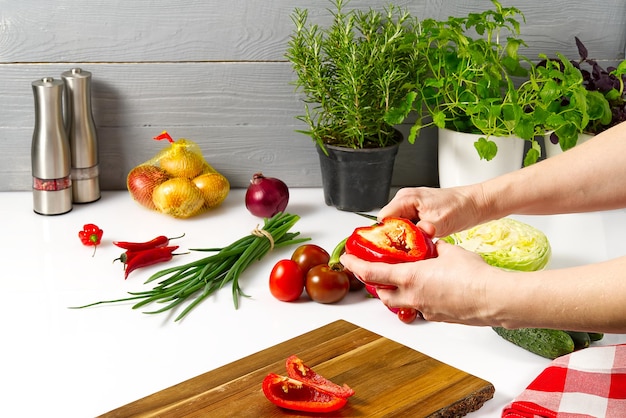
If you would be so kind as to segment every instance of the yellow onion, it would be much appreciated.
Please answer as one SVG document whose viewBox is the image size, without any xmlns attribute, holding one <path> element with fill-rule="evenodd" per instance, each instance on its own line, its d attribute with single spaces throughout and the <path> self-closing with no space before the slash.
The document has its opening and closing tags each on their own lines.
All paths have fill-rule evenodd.
<svg viewBox="0 0 626 418">
<path fill-rule="evenodd" d="M 173 143 L 159 156 L 158 161 L 160 167 L 166 171 L 173 177 L 180 177 L 188 179 L 192 179 L 202 173 L 205 168 L 206 163 L 198 146 L 194 143 L 183 139 L 179 139 Z"/>
<path fill-rule="evenodd" d="M 178 177 L 166 181 L 155 188 L 152 198 L 156 209 L 162 213 L 170 215 L 179 218 L 187 218 L 198 214 L 201 210 L 204 204 L 204 198 L 200 190 L 191 180 Z"/>
<path fill-rule="evenodd" d="M 226 198 L 230 190 L 230 185 L 227 179 L 219 173 L 214 172 L 212 173 L 203 174 L 193 179 L 193 182 L 203 195 L 205 208 L 210 209 L 219 206 Z"/>
</svg>

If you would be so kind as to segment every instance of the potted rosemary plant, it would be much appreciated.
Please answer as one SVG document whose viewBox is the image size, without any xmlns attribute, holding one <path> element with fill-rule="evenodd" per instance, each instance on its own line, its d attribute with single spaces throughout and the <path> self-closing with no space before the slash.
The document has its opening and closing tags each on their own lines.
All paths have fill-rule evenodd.
<svg viewBox="0 0 626 418">
<path fill-rule="evenodd" d="M 395 159 L 402 136 L 385 118 L 389 109 L 403 99 L 411 86 L 415 86 L 420 73 L 417 29 L 418 23 L 409 13 L 391 5 L 382 11 L 374 10 L 347 9 L 348 0 L 331 0 L 332 21 L 327 27 L 310 23 L 307 9 L 297 9 L 291 14 L 295 27 L 290 37 L 286 54 L 296 75 L 295 89 L 303 94 L 304 112 L 298 118 L 309 128 L 297 131 L 312 138 L 319 156 L 326 204 L 348 211 L 367 211 L 387 204 Z"/>
</svg>

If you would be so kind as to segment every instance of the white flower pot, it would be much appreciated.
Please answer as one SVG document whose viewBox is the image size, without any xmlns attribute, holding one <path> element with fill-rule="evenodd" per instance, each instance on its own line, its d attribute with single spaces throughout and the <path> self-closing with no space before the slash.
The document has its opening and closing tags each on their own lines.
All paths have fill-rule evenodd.
<svg viewBox="0 0 626 418">
<path fill-rule="evenodd" d="M 439 129 L 438 145 L 439 181 L 441 188 L 458 186 L 478 183 L 498 176 L 521 168 L 523 163 L 524 140 L 517 137 L 491 137 L 488 139 L 496 143 L 498 150 L 496 155 L 492 160 L 488 161 L 480 158 L 474 146 L 475 142 L 485 135 L 468 134 L 445 129 Z"/>
<path fill-rule="evenodd" d="M 563 152 L 559 144 L 553 144 L 550 140 L 550 136 L 549 134 L 544 137 L 544 142 L 546 158 L 551 158 L 549 157 L 555 156 Z M 578 145 L 584 142 L 593 137 L 593 135 L 587 134 L 579 134 L 579 136 L 576 144 Z"/>
</svg>

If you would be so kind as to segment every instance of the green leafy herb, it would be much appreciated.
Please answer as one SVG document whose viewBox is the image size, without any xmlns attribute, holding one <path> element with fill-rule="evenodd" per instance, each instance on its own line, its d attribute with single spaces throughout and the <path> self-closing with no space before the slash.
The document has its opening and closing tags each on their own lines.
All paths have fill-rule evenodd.
<svg viewBox="0 0 626 418">
<path fill-rule="evenodd" d="M 518 8 L 503 8 L 497 0 L 492 0 L 495 9 L 460 17 L 450 17 L 446 20 L 425 19 L 421 24 L 418 44 L 422 47 L 421 57 L 426 60 L 426 70 L 421 77 L 421 81 L 406 99 L 388 112 L 387 119 L 398 124 L 414 110 L 417 115 L 417 119 L 408 139 L 412 143 L 423 127 L 432 126 L 485 136 L 474 144 L 480 158 L 490 160 L 496 155 L 497 149 L 490 137 L 519 137 L 532 143 L 523 163 L 529 165 L 537 161 L 541 153 L 535 137 L 554 131 L 567 143 L 576 141 L 578 134 L 593 120 L 603 117 L 606 101 L 601 95 L 588 92 L 584 86 L 581 72 L 560 54 L 554 60 L 539 54 L 543 60 L 536 64 L 520 53 L 520 48 L 527 45 L 520 37 L 520 22 L 525 18 Z"/>
<path fill-rule="evenodd" d="M 294 83 L 298 91 L 304 93 L 305 112 L 297 118 L 306 123 L 310 129 L 298 131 L 310 136 L 323 150 L 325 144 L 329 144 L 353 148 L 381 147 L 393 144 L 398 141 L 392 124 L 385 120 L 385 116 L 391 107 L 398 104 L 419 79 L 418 21 L 408 13 L 392 5 L 383 12 L 370 9 L 366 11 L 356 9 L 346 10 L 348 0 L 331 0 L 333 21 L 327 28 L 309 23 L 308 10 L 296 8 L 292 16 L 295 27 L 289 41 L 286 57 L 291 63 L 297 77 Z"/>
<path fill-rule="evenodd" d="M 595 135 L 626 120 L 626 94 L 624 90 L 624 83 L 626 79 L 626 60 L 621 61 L 616 67 L 603 68 L 595 59 L 589 58 L 587 49 L 581 40 L 575 36 L 576 43 L 580 57 L 579 61 L 571 60 L 571 64 L 581 71 L 583 85 L 589 92 L 587 96 L 589 123 L 585 128 L 583 132 Z M 559 143 L 562 149 L 566 150 L 576 145 L 577 138 L 572 139 L 568 132 L 555 131 L 549 138 L 554 144 Z"/>
<path fill-rule="evenodd" d="M 489 161 L 494 158 L 497 153 L 497 146 L 494 141 L 489 141 L 485 138 L 481 137 L 473 144 L 478 153 L 481 158 Z"/>
</svg>

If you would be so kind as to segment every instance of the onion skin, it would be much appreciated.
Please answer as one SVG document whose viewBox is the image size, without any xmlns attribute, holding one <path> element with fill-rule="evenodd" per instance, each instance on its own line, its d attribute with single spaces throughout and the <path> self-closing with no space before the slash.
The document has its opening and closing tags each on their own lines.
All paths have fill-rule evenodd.
<svg viewBox="0 0 626 418">
<path fill-rule="evenodd" d="M 152 196 L 155 188 L 166 181 L 170 179 L 169 174 L 161 168 L 151 165 L 146 164 L 144 165 L 140 165 L 132 169 L 127 176 L 127 187 L 133 199 L 143 206 L 156 211 L 156 207 L 153 202 Z"/>
<path fill-rule="evenodd" d="M 256 216 L 264 218 L 269 218 L 286 209 L 289 199 L 289 190 L 286 184 L 282 181 L 276 178 L 266 177 L 261 173 L 256 173 L 252 178 L 246 192 L 245 201 L 246 207 L 250 213 Z"/>
<path fill-rule="evenodd" d="M 184 178 L 177 177 L 164 182 L 155 189 L 153 195 L 153 202 L 159 212 L 179 218 L 189 218 L 199 213 L 204 205 L 204 198 L 201 191 L 195 185 L 192 181 Z"/>
<path fill-rule="evenodd" d="M 158 162 L 159 166 L 167 172 L 173 177 L 177 177 L 191 179 L 201 174 L 205 168 L 206 163 L 196 144 L 191 143 L 184 139 L 180 139 L 173 143 L 159 155 Z"/>
<path fill-rule="evenodd" d="M 205 201 L 205 207 L 211 209 L 220 205 L 226 198 L 230 190 L 230 185 L 227 179 L 219 173 L 215 172 L 200 175 L 192 180 L 196 187 L 199 189 L 203 196 Z"/>
<path fill-rule="evenodd" d="M 132 169 L 127 176 L 127 187 L 133 199 L 146 208 L 178 218 L 186 218 L 191 217 L 218 206 L 225 200 L 230 190 L 230 185 L 228 179 L 218 172 L 205 160 L 199 147 L 195 142 L 181 138 L 175 142 L 166 131 L 153 139 L 157 140 L 166 139 L 171 143 L 159 152 L 151 159 Z"/>
</svg>

